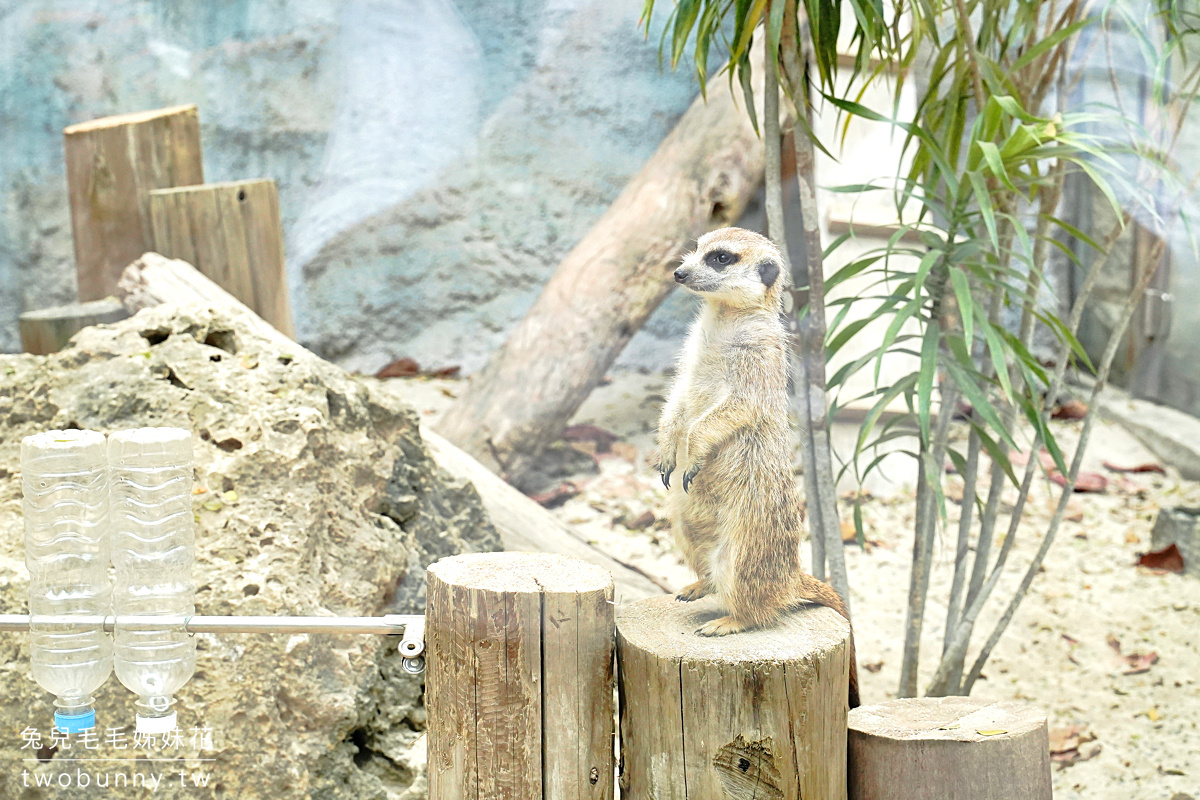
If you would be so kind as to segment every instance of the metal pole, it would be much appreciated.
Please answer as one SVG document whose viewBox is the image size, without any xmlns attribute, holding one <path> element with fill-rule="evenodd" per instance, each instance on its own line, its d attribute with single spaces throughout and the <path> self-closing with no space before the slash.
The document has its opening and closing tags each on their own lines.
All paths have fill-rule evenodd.
<svg viewBox="0 0 1200 800">
<path fill-rule="evenodd" d="M 423 670 L 424 632 L 424 615 L 388 615 L 381 617 L 247 616 L 164 615 L 160 616 L 62 616 L 38 615 L 36 622 L 40 630 L 101 625 L 105 631 L 113 631 L 118 623 L 126 630 L 149 630 L 178 627 L 190 633 L 255 633 L 294 634 L 298 633 L 337 634 L 404 634 L 399 649 L 404 658 L 404 666 L 407 671 L 415 673 Z M 0 618 L 0 631 L 21 632 L 30 630 L 32 616 L 25 614 L 2 614 Z"/>
</svg>

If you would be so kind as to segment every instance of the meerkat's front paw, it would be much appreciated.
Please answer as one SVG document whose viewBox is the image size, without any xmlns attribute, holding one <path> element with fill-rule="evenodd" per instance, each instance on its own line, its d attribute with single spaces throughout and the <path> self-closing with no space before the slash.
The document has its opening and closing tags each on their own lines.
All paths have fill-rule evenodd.
<svg viewBox="0 0 1200 800">
<path fill-rule="evenodd" d="M 673 456 L 668 456 L 664 454 L 660 454 L 658 468 L 663 484 L 666 488 L 670 489 L 670 477 L 675 469 L 675 461 Z"/>
<path fill-rule="evenodd" d="M 682 486 L 685 492 L 688 492 L 690 486 L 694 479 L 701 469 L 702 463 L 698 462 L 694 464 L 684 473 L 682 481 Z"/>
<path fill-rule="evenodd" d="M 698 600 L 712 593 L 712 589 L 706 580 L 699 580 L 681 589 L 675 597 L 676 600 L 687 602 Z"/>
<path fill-rule="evenodd" d="M 696 630 L 697 635 L 710 637 L 721 636 L 741 632 L 748 629 L 748 627 L 731 616 L 723 616 L 706 623 Z"/>
</svg>

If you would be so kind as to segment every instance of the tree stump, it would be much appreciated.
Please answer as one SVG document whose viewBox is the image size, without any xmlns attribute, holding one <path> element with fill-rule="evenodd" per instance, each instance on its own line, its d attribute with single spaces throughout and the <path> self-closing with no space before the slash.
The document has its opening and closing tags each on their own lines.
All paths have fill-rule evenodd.
<svg viewBox="0 0 1200 800">
<path fill-rule="evenodd" d="M 131 316 L 119 300 L 110 297 L 100 300 L 55 307 L 22 313 L 19 317 L 19 328 L 24 352 L 39 355 L 47 355 L 63 349 L 73 335 L 84 328 L 92 325 L 116 322 Z"/>
<path fill-rule="evenodd" d="M 924 800 L 1049 800 L 1053 796 L 1046 715 L 1032 706 L 1011 702 L 991 703 L 966 697 L 898 699 L 877 705 L 862 706 L 850 712 L 849 728 L 850 800 L 892 800 L 896 798 L 920 798 Z"/>
<path fill-rule="evenodd" d="M 155 190 L 149 193 L 155 251 L 167 257 L 185 261 L 230 293 L 278 330 L 291 338 L 295 335 L 287 287 L 279 202 L 274 180 L 262 179 Z"/>
<path fill-rule="evenodd" d="M 846 796 L 846 729 L 849 670 L 849 623 L 829 608 L 814 606 L 801 608 L 772 628 L 715 638 L 701 637 L 694 632 L 702 623 L 724 613 L 714 597 L 687 604 L 665 596 L 634 602 L 618 614 L 618 647 L 622 799 L 629 800 L 843 800 Z"/>
<path fill-rule="evenodd" d="M 613 796 L 613 582 L 603 569 L 574 558 L 548 554 L 490 553 L 445 558 L 428 568 L 426 632 L 428 646 L 426 687 L 429 794 L 430 800 L 610 800 Z"/>
<path fill-rule="evenodd" d="M 195 104 L 102 118 L 64 128 L 65 160 L 77 272 L 78 296 L 81 301 L 98 300 L 116 292 L 118 279 L 126 266 L 154 247 L 148 193 L 152 189 L 204 183 L 198 117 Z"/>
</svg>

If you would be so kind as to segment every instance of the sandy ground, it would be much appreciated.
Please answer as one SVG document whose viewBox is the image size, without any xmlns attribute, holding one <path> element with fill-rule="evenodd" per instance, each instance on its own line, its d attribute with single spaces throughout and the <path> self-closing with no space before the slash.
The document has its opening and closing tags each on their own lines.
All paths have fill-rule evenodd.
<svg viewBox="0 0 1200 800">
<path fill-rule="evenodd" d="M 1200 505 L 1200 483 L 1150 473 L 1121 475 L 1105 469 L 1103 461 L 1127 466 L 1155 459 L 1119 426 L 1099 423 L 1083 467 L 1106 475 L 1110 483 L 1104 494 L 1075 494 L 1050 554 L 971 694 L 981 699 L 1029 701 L 1047 711 L 1052 731 L 1078 725 L 1083 733 L 1080 753 L 1092 757 L 1054 768 L 1055 796 L 1063 800 L 1186 800 L 1200 793 L 1200 580 L 1134 566 L 1139 554 L 1149 550 L 1150 530 L 1160 505 Z M 664 521 L 648 519 L 658 511 L 665 492 L 651 466 L 653 430 L 669 377 L 621 372 L 594 393 L 573 422 L 599 426 L 620 436 L 613 453 L 598 456 L 600 475 L 578 477 L 581 492 L 553 511 L 601 548 L 674 589 L 694 579 L 677 554 Z M 863 700 L 870 704 L 896 696 L 912 544 L 914 471 L 899 462 L 889 472 L 891 481 L 876 480 L 863 510 L 868 547 L 846 546 Z M 1006 572 L 977 626 L 968 666 L 1024 573 L 1046 529 L 1057 488 L 1041 481 L 1035 488 Z M 922 642 L 921 687 L 926 686 L 941 648 L 959 505 L 948 503 L 949 532 L 940 532 Z M 409 380 L 392 383 L 432 423 L 462 385 L 454 381 Z M 1073 448 L 1082 423 L 1055 423 L 1056 437 Z M 1131 675 L 1129 656 L 1148 661 L 1158 658 L 1146 671 Z M 852 437 L 852 422 L 835 431 L 835 442 Z M 1006 530 L 1007 516 L 1002 515 L 996 530 Z"/>
</svg>

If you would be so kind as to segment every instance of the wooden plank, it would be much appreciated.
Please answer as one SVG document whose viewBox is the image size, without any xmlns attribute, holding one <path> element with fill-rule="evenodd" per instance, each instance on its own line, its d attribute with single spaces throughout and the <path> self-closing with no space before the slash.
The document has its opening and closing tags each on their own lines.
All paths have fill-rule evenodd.
<svg viewBox="0 0 1200 800">
<path fill-rule="evenodd" d="M 607 800 L 613 797 L 613 695 L 613 620 L 612 585 L 598 586 L 588 591 L 557 584 L 544 585 L 541 614 L 542 636 L 543 713 L 544 763 L 544 800 Z"/>
<path fill-rule="evenodd" d="M 93 120 L 64 128 L 65 159 L 77 271 L 78 295 L 81 301 L 99 300 L 115 292 L 119 278 L 126 265 L 154 247 L 148 192 L 154 189 L 204 183 L 197 106 L 187 105 Z"/>
<path fill-rule="evenodd" d="M 429 568 L 427 627 L 430 637 L 428 668 L 430 800 L 487 800 L 612 797 L 612 668 L 588 669 L 613 659 L 612 581 L 601 569 L 576 559 L 545 554 L 491 553 L 444 558 Z M 585 769 L 578 758 L 586 750 Z"/>
<path fill-rule="evenodd" d="M 273 180 L 265 179 L 182 187 L 149 192 L 149 198 L 155 251 L 167 257 L 185 260 L 290 338 L 294 338 L 294 328 L 288 295 L 277 187 Z"/>
<path fill-rule="evenodd" d="M 19 317 L 19 326 L 24 352 L 39 355 L 46 355 L 63 349 L 74 334 L 88 326 L 116 322 L 130 316 L 119 300 L 110 297 L 100 300 L 55 307 L 23 313 Z"/>
<path fill-rule="evenodd" d="M 1004 800 L 1011 798 L 1051 800 L 1052 788 L 1046 714 L 1031 706 L 1013 702 L 990 702 L 964 697 L 923 698 L 895 700 L 852 710 L 849 719 L 849 800 L 886 800 L 911 797 L 926 800 Z"/>
<path fill-rule="evenodd" d="M 715 597 L 685 604 L 663 596 L 633 603 L 617 615 L 621 694 L 622 796 L 625 800 L 707 800 L 714 798 L 777 800 L 843 800 L 846 795 L 846 723 L 849 670 L 849 624 L 831 608 L 802 607 L 772 628 L 713 638 L 699 637 L 694 630 L 721 613 Z"/>
</svg>

